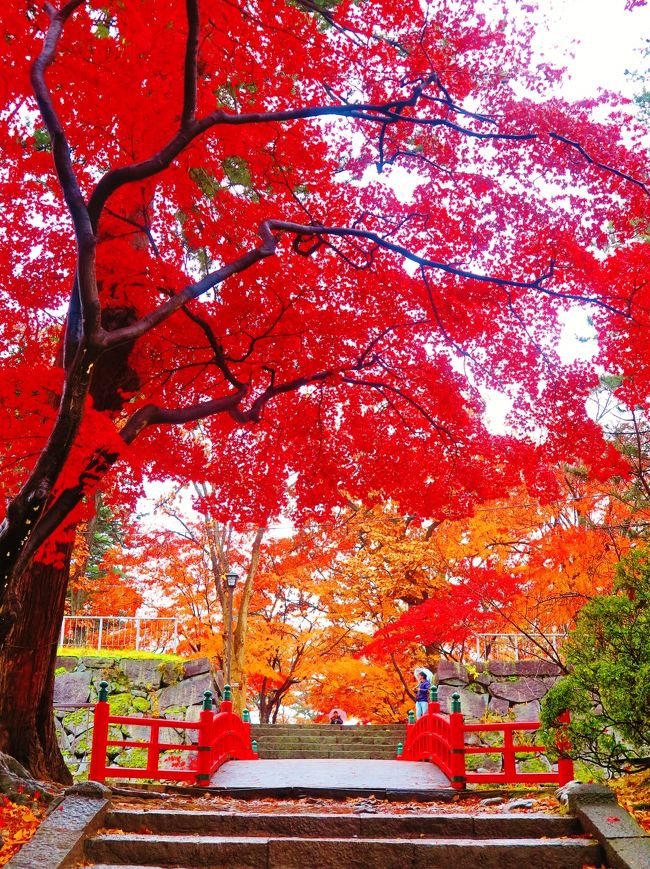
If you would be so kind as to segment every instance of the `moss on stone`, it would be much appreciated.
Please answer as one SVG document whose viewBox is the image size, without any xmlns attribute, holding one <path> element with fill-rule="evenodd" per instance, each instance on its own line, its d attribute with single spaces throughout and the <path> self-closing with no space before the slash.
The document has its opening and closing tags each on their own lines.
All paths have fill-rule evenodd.
<svg viewBox="0 0 650 869">
<path fill-rule="evenodd" d="M 176 661 L 161 661 L 158 667 L 161 674 L 161 684 L 168 686 L 182 681 L 184 676 L 184 663 L 181 659 Z"/>
<path fill-rule="evenodd" d="M 82 736 L 76 743 L 74 747 L 74 752 L 75 756 L 79 758 L 84 756 L 88 754 L 90 747 L 88 740 Z"/>
<path fill-rule="evenodd" d="M 486 687 L 481 684 L 482 683 L 476 682 L 471 682 L 466 686 L 466 690 L 470 691 L 478 695 L 484 695 L 487 691 Z"/>
<path fill-rule="evenodd" d="M 485 766 L 488 763 L 496 765 L 500 768 L 501 764 L 501 754 L 482 754 L 467 754 L 465 758 L 466 763 L 465 763 L 467 771 L 474 771 Z"/>
<path fill-rule="evenodd" d="M 64 713 L 62 720 L 63 727 L 70 732 L 76 731 L 80 726 L 85 725 L 91 726 L 92 722 L 92 710 L 84 709 L 78 709 L 78 710 Z"/>
<path fill-rule="evenodd" d="M 126 768 L 132 768 L 145 769 L 147 765 L 147 752 L 145 749 L 137 748 L 123 750 L 119 755 L 116 760 L 118 766 Z"/>
<path fill-rule="evenodd" d="M 130 681 L 122 669 L 116 666 L 112 666 L 101 669 L 101 678 L 109 683 L 110 690 L 118 693 L 118 692 L 130 689 L 131 685 Z"/>
<path fill-rule="evenodd" d="M 171 706 L 165 709 L 164 716 L 167 719 L 180 720 L 184 721 L 187 710 L 187 707 L 183 706 Z"/>
<path fill-rule="evenodd" d="M 149 711 L 151 708 L 151 703 L 146 698 L 139 696 L 132 696 L 132 704 L 134 710 L 141 713 Z"/>
<path fill-rule="evenodd" d="M 127 716 L 134 708 L 134 699 L 130 693 L 124 692 L 115 694 L 109 696 L 109 705 L 111 715 L 118 716 Z"/>
<path fill-rule="evenodd" d="M 526 757 L 520 756 L 517 761 L 517 768 L 520 773 L 541 773 L 548 772 L 550 767 L 549 763 L 544 761 L 539 755 L 529 755 Z"/>
</svg>

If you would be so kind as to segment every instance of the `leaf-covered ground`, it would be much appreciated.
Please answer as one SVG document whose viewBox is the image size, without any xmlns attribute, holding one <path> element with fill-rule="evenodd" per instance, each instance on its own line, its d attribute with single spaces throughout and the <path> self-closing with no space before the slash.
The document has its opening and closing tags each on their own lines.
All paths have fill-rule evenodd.
<svg viewBox="0 0 650 869">
<path fill-rule="evenodd" d="M 630 775 L 612 782 L 612 786 L 616 793 L 619 803 L 631 813 L 648 834 L 650 834 L 650 771 Z"/>
<path fill-rule="evenodd" d="M 515 809 L 518 811 L 545 812 L 552 813 L 560 811 L 559 803 L 553 794 L 536 791 L 528 793 L 506 794 L 500 804 L 480 806 L 481 801 L 486 798 L 486 793 L 470 797 L 457 798 L 449 802 L 438 801 L 432 802 L 393 802 L 372 797 L 356 797 L 343 800 L 309 797 L 292 800 L 286 799 L 263 798 L 256 800 L 242 800 L 211 795 L 189 797 L 181 794 L 168 794 L 155 798 L 124 797 L 113 800 L 114 808 L 171 809 L 249 813 L 269 813 L 296 814 L 302 812 L 336 814 L 363 813 L 412 814 L 419 811 L 428 813 L 449 814 L 484 812 L 501 813 L 509 800 L 534 801 L 534 805 L 528 808 Z"/>
<path fill-rule="evenodd" d="M 46 806 L 37 799 L 33 801 L 30 797 L 13 802 L 5 796 L 0 796 L 0 866 L 4 866 L 34 834 L 44 816 Z"/>
</svg>

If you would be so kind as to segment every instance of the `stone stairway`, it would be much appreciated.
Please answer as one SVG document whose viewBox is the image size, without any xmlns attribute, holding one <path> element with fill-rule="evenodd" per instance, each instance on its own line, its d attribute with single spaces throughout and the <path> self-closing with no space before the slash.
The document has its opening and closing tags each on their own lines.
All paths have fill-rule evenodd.
<svg viewBox="0 0 650 869">
<path fill-rule="evenodd" d="M 406 732 L 406 724 L 369 725 L 361 726 L 340 726 L 324 725 L 253 725 L 251 729 L 251 738 L 257 741 L 260 759 L 323 758 L 395 759 L 397 744 L 404 741 Z"/>
<path fill-rule="evenodd" d="M 476 869 L 521 869 L 526 866 L 547 869 L 582 869 L 584 865 L 601 866 L 604 858 L 599 844 L 584 836 L 574 817 L 536 814 L 440 814 L 423 810 L 406 814 L 313 812 L 308 803 L 302 812 L 283 813 L 279 805 L 277 813 L 168 810 L 112 810 L 105 819 L 105 829 L 85 842 L 85 864 L 101 869 L 120 866 L 141 867 L 255 867 L 259 869 L 306 869 L 336 866 L 348 869 L 443 869 Z"/>
</svg>

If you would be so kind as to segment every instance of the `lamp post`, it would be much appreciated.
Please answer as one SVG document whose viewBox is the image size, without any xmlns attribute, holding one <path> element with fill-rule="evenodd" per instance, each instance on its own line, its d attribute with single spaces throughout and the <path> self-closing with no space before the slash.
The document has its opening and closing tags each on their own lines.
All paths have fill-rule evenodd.
<svg viewBox="0 0 650 869">
<path fill-rule="evenodd" d="M 233 639 L 232 633 L 233 615 L 233 595 L 238 579 L 238 574 L 231 570 L 225 576 L 227 591 L 228 589 L 228 622 L 226 658 L 226 684 L 231 685 L 231 667 Z"/>
</svg>

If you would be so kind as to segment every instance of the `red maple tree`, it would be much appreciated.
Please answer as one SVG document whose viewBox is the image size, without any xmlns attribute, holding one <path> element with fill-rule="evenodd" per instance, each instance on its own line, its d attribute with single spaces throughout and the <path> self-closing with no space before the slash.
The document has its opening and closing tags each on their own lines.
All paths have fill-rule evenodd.
<svg viewBox="0 0 650 869">
<path fill-rule="evenodd" d="M 647 391 L 647 368 L 636 366 L 645 347 L 647 246 L 637 241 L 647 213 L 646 162 L 623 109 L 607 98 L 570 106 L 548 93 L 561 71 L 530 66 L 530 23 L 502 9 L 488 20 L 467 8 L 384 2 L 217 3 L 213 0 L 90 3 L 72 0 L 62 5 L 4 4 L 0 17 L 5 62 L 0 84 L 4 193 L 1 429 L 3 439 L 0 484 L 7 503 L 0 535 L 0 745 L 43 777 L 67 775 L 55 749 L 50 707 L 53 659 L 67 578 L 71 531 L 87 494 L 116 466 L 129 493 L 142 474 L 189 479 L 221 478 L 230 485 L 229 508 L 251 520 L 273 510 L 291 473 L 298 509 L 322 514 L 346 496 L 382 493 L 421 515 L 461 514 L 521 478 L 541 493 L 555 485 L 539 468 L 560 456 L 600 467 L 611 455 L 583 404 L 594 377 L 589 367 L 563 364 L 557 351 L 559 312 L 575 304 L 589 305 L 618 373 L 636 372 L 626 394 L 635 401 Z M 510 395 L 512 435 L 493 436 L 483 422 L 484 385 Z M 409 200 L 399 194 L 400 169 L 418 182 Z M 186 438 L 186 427 L 202 423 L 206 443 Z"/>
</svg>

